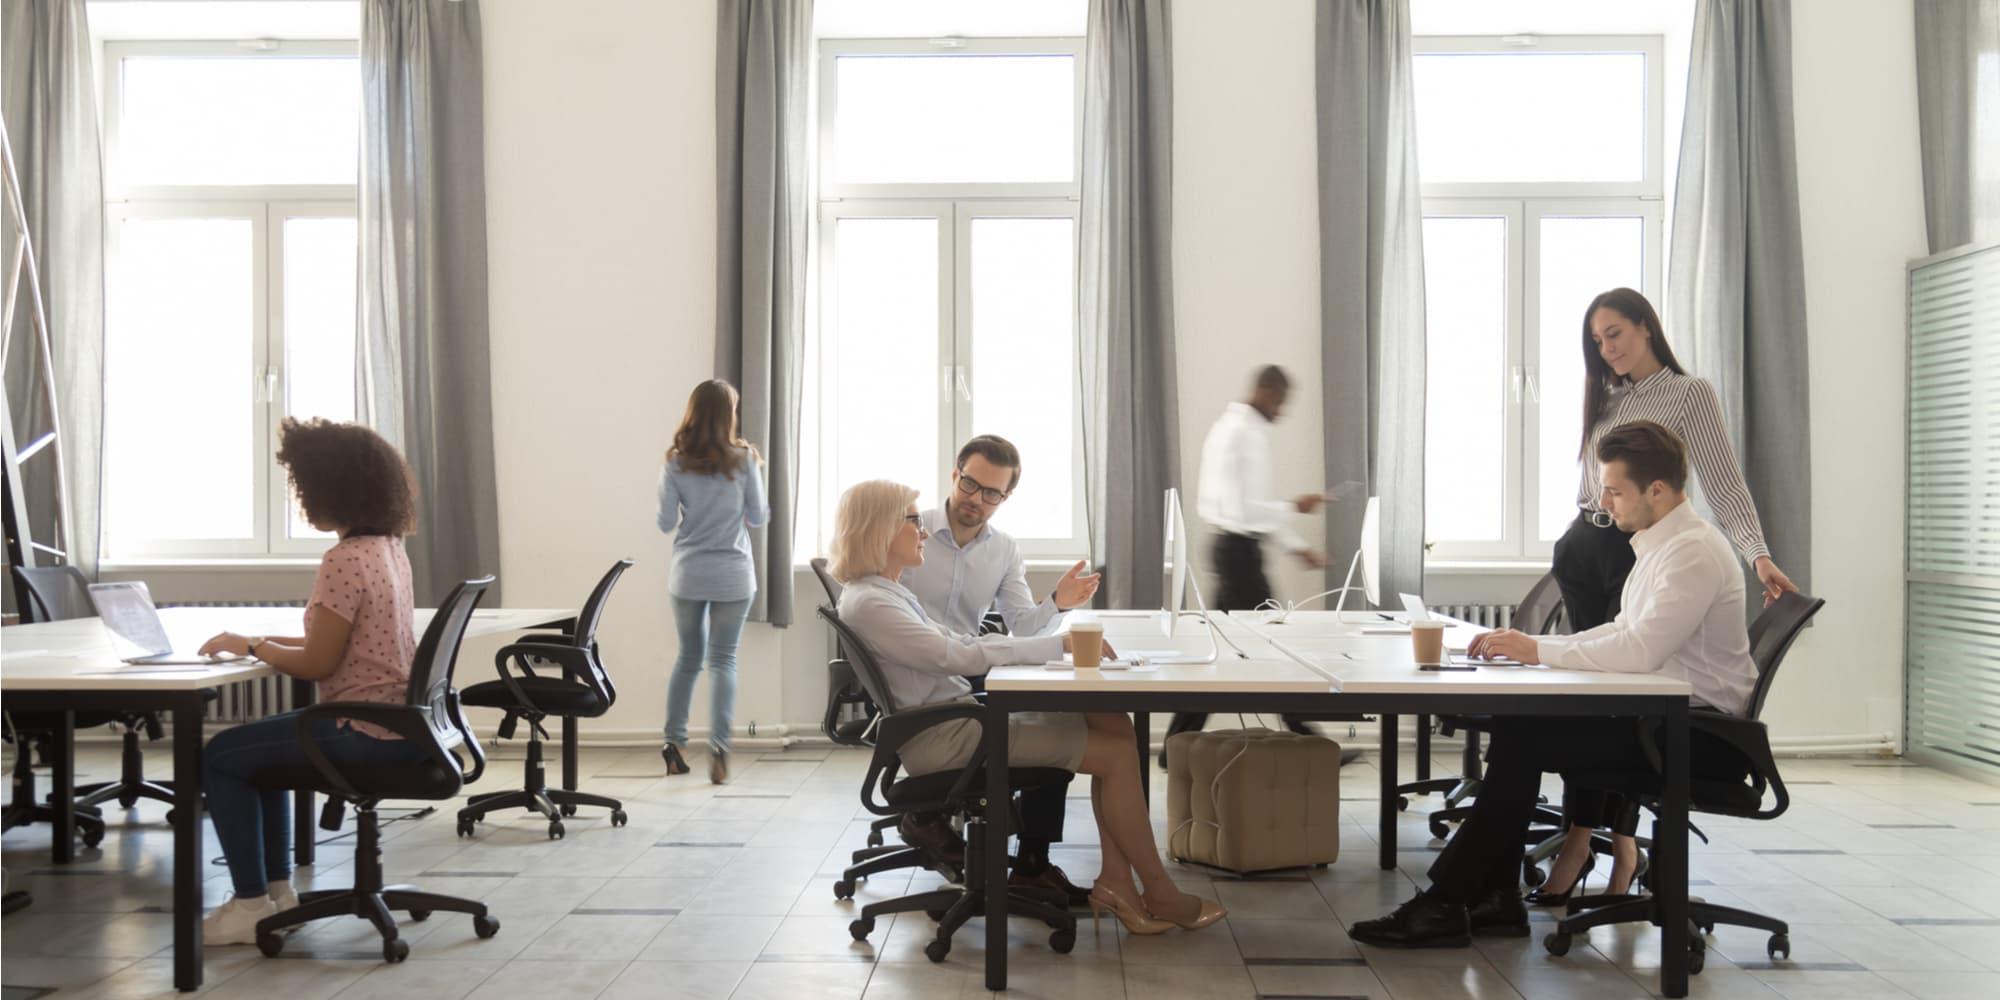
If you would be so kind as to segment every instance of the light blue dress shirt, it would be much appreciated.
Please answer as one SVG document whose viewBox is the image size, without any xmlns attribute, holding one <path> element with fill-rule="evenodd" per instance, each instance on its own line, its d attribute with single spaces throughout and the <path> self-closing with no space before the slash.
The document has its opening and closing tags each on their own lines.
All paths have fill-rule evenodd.
<svg viewBox="0 0 2000 1000">
<path fill-rule="evenodd" d="M 1013 538 L 986 525 L 963 549 L 956 544 L 946 512 L 941 508 L 921 512 L 925 541 L 924 564 L 904 570 L 899 582 L 920 600 L 928 617 L 956 634 L 978 636 L 981 620 L 989 609 L 997 609 L 1013 636 L 1028 637 L 1054 633 L 1062 618 L 1052 596 L 1037 604 L 1026 581 L 1024 560 Z"/>
<path fill-rule="evenodd" d="M 720 602 L 748 600 L 757 590 L 749 528 L 765 525 L 770 518 L 761 465 L 746 454 L 733 479 L 720 474 L 704 475 L 682 471 L 677 460 L 666 463 L 659 485 L 658 528 L 664 533 L 675 533 L 669 581 L 670 594 L 679 598 Z"/>
</svg>

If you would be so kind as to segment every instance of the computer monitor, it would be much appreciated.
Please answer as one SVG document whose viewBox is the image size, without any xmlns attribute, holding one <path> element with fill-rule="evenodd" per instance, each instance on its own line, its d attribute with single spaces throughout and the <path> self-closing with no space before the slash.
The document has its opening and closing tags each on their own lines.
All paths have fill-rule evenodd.
<svg viewBox="0 0 2000 1000">
<path fill-rule="evenodd" d="M 1167 634 L 1171 635 L 1172 623 L 1184 609 L 1189 570 L 1187 529 L 1177 487 L 1164 490 L 1164 549 L 1163 556 L 1166 568 L 1166 588 L 1164 608 L 1167 613 Z"/>
<path fill-rule="evenodd" d="M 1356 551 L 1339 594 L 1335 613 L 1343 611 L 1349 592 L 1360 590 L 1370 607 L 1380 606 L 1380 557 L 1381 535 L 1379 497 L 1371 496 L 1367 501 Z"/>
</svg>

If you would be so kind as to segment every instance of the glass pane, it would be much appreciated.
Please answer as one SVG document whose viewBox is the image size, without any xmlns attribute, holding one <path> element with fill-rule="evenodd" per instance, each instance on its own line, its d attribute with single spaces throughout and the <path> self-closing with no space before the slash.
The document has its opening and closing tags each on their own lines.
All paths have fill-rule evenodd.
<svg viewBox="0 0 2000 1000">
<path fill-rule="evenodd" d="M 1023 475 L 1020 486 L 1001 511 L 1001 528 L 1020 538 L 1070 538 L 1074 533 L 1074 404 L 1075 385 L 1073 220 L 1066 218 L 986 218 L 971 222 L 972 398 L 972 434 L 993 433 L 1012 441 L 1022 453 Z"/>
<path fill-rule="evenodd" d="M 1584 182 L 1636 182 L 1645 179 L 1646 61 L 1644 53 L 1534 53 L 1424 53 L 1414 59 L 1420 171 L 1425 183 L 1561 181 Z"/>
<path fill-rule="evenodd" d="M 1031 56 L 840 56 L 836 62 L 835 148 L 838 180 L 845 183 L 1068 182 L 1075 178 L 1075 59 L 1066 55 Z"/>
<path fill-rule="evenodd" d="M 131 218 L 121 226 L 115 267 L 110 277 L 106 362 L 107 532 L 115 544 L 174 539 L 250 539 L 255 537 L 255 462 L 253 222 L 246 218 Z"/>
<path fill-rule="evenodd" d="M 1555 541 L 1575 517 L 1579 474 L 1579 449 L 1582 427 L 1584 311 L 1598 294 L 1616 287 L 1643 288 L 1645 223 L 1640 217 L 1544 217 L 1539 224 L 1539 353 L 1538 357 L 1539 431 L 1538 515 L 1540 540 Z"/>
<path fill-rule="evenodd" d="M 833 496 L 855 483 L 871 479 L 891 479 L 920 490 L 919 505 L 927 507 L 939 500 L 937 380 L 939 376 L 938 219 L 843 218 L 836 221 L 834 278 L 834 376 L 826 387 L 836 418 L 825 434 L 836 455 L 829 482 Z"/>
<path fill-rule="evenodd" d="M 1509 307 L 1507 218 L 1439 217 L 1424 219 L 1427 353 L 1426 541 L 1499 541 L 1504 540 L 1506 427 L 1507 344 Z"/>
<path fill-rule="evenodd" d="M 284 368 L 287 415 L 301 418 L 320 417 L 338 421 L 355 419 L 356 271 L 356 221 L 351 218 L 288 218 L 282 226 Z M 288 493 L 289 537 L 331 537 L 306 524 Z"/>
<path fill-rule="evenodd" d="M 353 184 L 357 175 L 360 96 L 358 61 L 350 57 L 148 57 L 130 57 L 122 60 L 122 115 L 117 164 L 124 183 L 146 185 Z"/>
</svg>

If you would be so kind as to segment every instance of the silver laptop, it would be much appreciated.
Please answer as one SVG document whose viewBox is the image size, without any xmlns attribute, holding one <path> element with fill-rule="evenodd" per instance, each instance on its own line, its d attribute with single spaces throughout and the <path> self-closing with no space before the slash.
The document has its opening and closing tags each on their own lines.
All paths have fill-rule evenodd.
<svg viewBox="0 0 2000 1000">
<path fill-rule="evenodd" d="M 194 665 L 220 662 L 220 658 L 200 656 L 192 651 L 176 652 L 145 584 L 135 581 L 89 585 L 90 595 L 99 617 L 119 639 L 140 651 L 137 655 L 123 656 L 122 661 L 129 664 L 168 665 Z"/>
</svg>

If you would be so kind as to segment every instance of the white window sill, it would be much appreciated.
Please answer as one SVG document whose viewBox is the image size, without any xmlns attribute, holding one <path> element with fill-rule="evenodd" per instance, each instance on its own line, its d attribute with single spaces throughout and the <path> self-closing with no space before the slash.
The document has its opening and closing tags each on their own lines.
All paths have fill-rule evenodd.
<svg viewBox="0 0 2000 1000">
<path fill-rule="evenodd" d="M 1537 575 L 1549 571 L 1550 563 L 1546 560 L 1426 560 L 1424 569 L 1427 575 L 1483 576 L 1494 575 L 1518 576 L 1523 575 Z"/>
<path fill-rule="evenodd" d="M 212 572 L 218 570 L 288 572 L 304 569 L 316 569 L 321 560 L 316 557 L 299 556 L 295 557 L 229 557 L 207 558 L 185 557 L 165 557 L 153 559 L 136 558 L 101 562 L 99 568 L 101 573 L 172 572 Z"/>
</svg>

